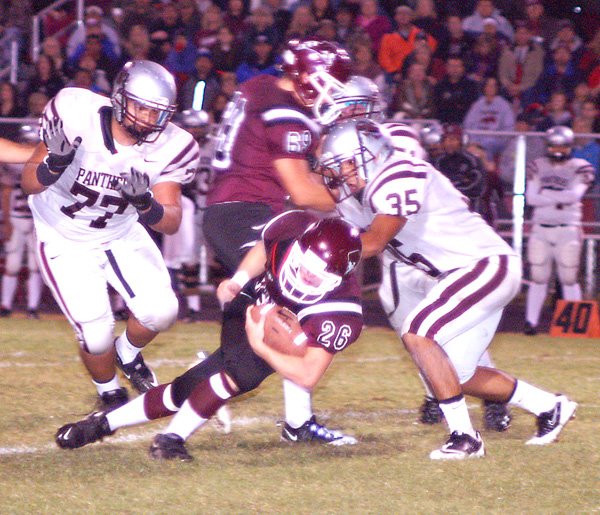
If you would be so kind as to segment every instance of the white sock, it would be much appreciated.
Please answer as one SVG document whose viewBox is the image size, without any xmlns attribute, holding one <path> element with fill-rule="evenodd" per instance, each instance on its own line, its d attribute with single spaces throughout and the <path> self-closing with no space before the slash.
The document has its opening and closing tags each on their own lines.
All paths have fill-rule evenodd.
<svg viewBox="0 0 600 515">
<path fill-rule="evenodd" d="M 2 307 L 7 309 L 12 310 L 13 303 L 15 294 L 17 288 L 18 280 L 17 276 L 13 276 L 5 274 L 2 278 L 2 292 L 1 303 Z"/>
<path fill-rule="evenodd" d="M 515 391 L 509 401 L 509 404 L 517 406 L 536 415 L 536 416 L 553 409 L 556 403 L 556 398 L 555 394 L 544 391 L 521 380 L 517 380 Z"/>
<path fill-rule="evenodd" d="M 121 428 L 144 423 L 150 420 L 145 414 L 144 403 L 145 394 L 143 394 L 130 401 L 126 404 L 108 413 L 106 416 L 111 430 L 115 430 Z"/>
<path fill-rule="evenodd" d="M 192 295 L 186 297 L 187 304 L 188 308 L 194 311 L 199 312 L 201 308 L 201 304 L 200 297 L 199 295 Z"/>
<path fill-rule="evenodd" d="M 285 419 L 287 424 L 294 428 L 298 428 L 312 417 L 311 392 L 297 385 L 290 380 L 284 379 L 283 384 L 285 411 Z"/>
<path fill-rule="evenodd" d="M 465 399 L 462 396 L 460 399 L 450 403 L 440 402 L 439 405 L 443 413 L 450 432 L 451 433 L 455 431 L 475 437 L 475 431 L 471 423 Z"/>
<path fill-rule="evenodd" d="M 201 417 L 192 407 L 188 399 L 183 404 L 178 412 L 176 413 L 167 427 L 164 431 L 165 434 L 169 433 L 173 433 L 179 436 L 184 440 L 187 440 L 191 434 L 204 424 L 208 420 Z"/>
<path fill-rule="evenodd" d="M 30 271 L 27 285 L 28 291 L 28 310 L 37 310 L 39 306 L 41 296 L 42 286 L 42 282 L 41 277 L 39 272 L 32 272 Z"/>
<path fill-rule="evenodd" d="M 529 286 L 527 293 L 526 310 L 526 319 L 532 326 L 536 327 L 538 324 L 540 315 L 545 299 L 546 299 L 548 286 L 547 284 L 532 283 Z"/>
<path fill-rule="evenodd" d="M 126 364 L 130 363 L 135 359 L 142 349 L 132 344 L 129 340 L 127 336 L 127 332 L 126 330 L 116 339 L 115 344 L 116 350 L 118 354 L 121 359 L 122 363 Z"/>
<path fill-rule="evenodd" d="M 563 294 L 563 298 L 568 301 L 582 301 L 582 294 L 581 287 L 579 283 L 575 283 L 571 285 L 562 285 Z"/>
<path fill-rule="evenodd" d="M 121 388 L 116 373 L 113 378 L 107 382 L 103 383 L 95 382 L 97 381 L 92 380 L 97 389 L 98 394 L 100 395 L 103 393 L 114 390 Z"/>
</svg>

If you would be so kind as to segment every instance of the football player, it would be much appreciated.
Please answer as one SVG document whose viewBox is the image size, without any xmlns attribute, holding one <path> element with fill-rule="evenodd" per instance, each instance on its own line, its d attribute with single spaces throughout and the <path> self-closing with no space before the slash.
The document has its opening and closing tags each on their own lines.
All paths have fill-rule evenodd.
<svg viewBox="0 0 600 515">
<path fill-rule="evenodd" d="M 322 211 L 333 211 L 335 205 L 328 190 L 311 174 L 309 159 L 317 145 L 321 127 L 314 119 L 322 107 L 349 77 L 351 61 L 347 52 L 335 44 L 322 41 L 299 41 L 291 40 L 283 53 L 282 78 L 261 75 L 244 82 L 228 105 L 216 134 L 213 164 L 215 179 L 208 193 L 203 225 L 204 235 L 216 258 L 223 265 L 228 277 L 234 273 L 244 255 L 258 240 L 265 223 L 285 208 L 287 201 L 300 208 L 312 208 Z M 309 392 L 285 379 L 284 384 L 285 420 L 290 427 L 300 428 L 313 416 Z"/>
<path fill-rule="evenodd" d="M 16 157 L 20 163 L 7 163 L 0 167 L 0 188 L 2 195 L 1 201 L 3 214 L 0 237 L 4 242 L 4 249 L 6 254 L 4 274 L 2 276 L 2 290 L 0 310 L 0 317 L 6 317 L 11 315 L 14 299 L 18 285 L 18 277 L 25 252 L 27 257 L 28 278 L 27 283 L 27 317 L 31 319 L 39 319 L 38 310 L 41 295 L 42 283 L 37 262 L 35 256 L 35 239 L 32 216 L 27 202 L 27 198 L 20 186 L 23 165 L 31 155 L 36 145 L 39 141 L 39 126 L 31 125 L 23 125 L 19 130 L 19 140 L 20 146 L 14 147 L 17 151 L 16 155 L 7 152 L 8 157 Z M 5 158 L 1 153 L 3 147 L 0 142 L 0 155 Z"/>
<path fill-rule="evenodd" d="M 116 78 L 110 99 L 81 88 L 64 88 L 47 104 L 42 117 L 43 140 L 24 169 L 22 186 L 28 195 L 38 240 L 37 253 L 43 278 L 75 331 L 80 347 L 80 355 L 96 387 L 102 408 L 111 408 L 127 402 L 127 389 L 120 387 L 115 368 L 115 361 L 138 392 L 144 392 L 158 383 L 140 353 L 141 349 L 176 320 L 178 309 L 177 299 L 171 287 L 169 275 L 159 250 L 139 221 L 162 233 L 175 233 L 181 221 L 181 186 L 193 180 L 198 163 L 198 146 L 190 134 L 169 122 L 175 109 L 176 88 L 174 78 L 162 66 L 150 61 L 139 60 L 126 63 Z M 131 313 L 125 330 L 117 339 L 113 337 L 114 321 L 106 285 L 111 286 L 124 298 Z"/>
<path fill-rule="evenodd" d="M 480 359 L 492 340 L 504 308 L 520 289 L 521 263 L 519 257 L 480 216 L 470 211 L 462 196 L 445 176 L 428 163 L 395 151 L 391 141 L 376 123 L 366 118 L 346 121 L 332 128 L 322 141 L 322 155 L 319 163 L 325 182 L 339 201 L 352 196 L 363 205 L 362 219 L 357 220 L 363 230 L 362 239 L 364 257 L 388 252 L 402 275 L 397 285 L 392 284 L 383 302 L 391 322 L 430 389 L 438 400 L 451 434 L 444 446 L 431 452 L 430 459 L 453 460 L 484 456 L 485 452 L 483 440 L 471 423 L 464 396 L 468 395 L 518 406 L 535 414 L 537 418 L 537 433 L 526 443 L 534 445 L 543 445 L 554 441 L 575 412 L 576 404 L 565 396 L 546 392 L 499 370 L 479 365 Z"/>
<path fill-rule="evenodd" d="M 594 180 L 594 167 L 584 159 L 570 157 L 574 139 L 573 130 L 564 126 L 556 126 L 547 130 L 545 136 L 547 152 L 545 157 L 537 158 L 527 165 L 527 183 L 525 195 L 526 203 L 533 208 L 531 219 L 532 225 L 527 246 L 527 256 L 531 281 L 527 293 L 525 335 L 536 335 L 540 315 L 547 293 L 548 286 L 554 263 L 564 299 L 574 301 L 582 300 L 582 293 L 578 278 L 583 235 L 581 226 L 582 214 L 582 204 L 581 199 Z"/>
<path fill-rule="evenodd" d="M 353 75 L 346 83 L 343 89 L 334 93 L 332 102 L 323 106 L 319 120 L 323 123 L 341 122 L 354 118 L 363 117 L 376 121 L 382 119 L 381 107 L 382 103 L 378 88 L 374 82 L 367 78 Z M 382 128 L 386 130 L 395 150 L 420 159 L 427 159 L 427 153 L 421 143 L 420 135 L 409 125 L 397 122 L 381 123 Z M 387 252 L 382 255 L 382 283 L 378 291 L 383 305 L 389 304 L 390 292 L 393 284 L 400 285 L 404 273 L 411 273 L 406 270 L 398 270 L 403 265 Z M 487 400 L 484 403 L 484 423 L 486 428 L 500 432 L 509 429 L 512 417 L 505 404 Z M 443 420 L 443 414 L 426 381 L 422 378 L 425 389 L 425 397 L 420 409 L 420 422 L 427 424 L 437 424 Z M 366 214 L 361 214 L 363 207 L 357 199 L 352 196 L 337 204 L 338 212 L 354 223 L 368 225 L 372 216 L 370 209 Z M 482 356 L 479 364 L 488 367 L 495 367 L 487 350 Z M 425 132 L 425 140 L 432 144 L 432 136 L 436 134 L 435 125 Z M 396 319 L 391 325 L 402 327 L 398 318 L 403 311 L 392 310 Z M 394 306 L 397 306 L 398 298 L 394 298 Z"/>
<path fill-rule="evenodd" d="M 309 391 L 313 389 L 331 363 L 335 355 L 356 341 L 362 329 L 363 319 L 359 285 L 352 271 L 360 259 L 361 243 L 358 230 L 340 218 L 319 219 L 306 212 L 295 210 L 278 215 L 263 229 L 261 241 L 245 256 L 236 273 L 237 278 L 246 277 L 245 281 L 226 280 L 218 286 L 218 297 L 225 305 L 220 347 L 206 359 L 170 383 L 158 386 L 124 406 L 108 413 L 98 412 L 80 421 L 62 426 L 56 434 L 56 443 L 63 448 L 78 448 L 112 434 L 116 429 L 175 414 L 165 431 L 155 437 L 150 449 L 150 457 L 157 459 L 174 459 L 187 461 L 192 459 L 185 446 L 185 441 L 231 398 L 256 389 L 266 377 L 276 372 Z M 297 315 L 307 346 L 304 356 L 296 356 L 280 352 L 264 343 L 264 318 L 255 322 L 250 314 L 250 306 L 270 304 L 286 307 Z M 302 427 L 295 429 L 284 425 L 282 440 L 325 441 L 332 445 L 342 445 L 346 437 L 319 424 L 313 415 Z"/>
</svg>

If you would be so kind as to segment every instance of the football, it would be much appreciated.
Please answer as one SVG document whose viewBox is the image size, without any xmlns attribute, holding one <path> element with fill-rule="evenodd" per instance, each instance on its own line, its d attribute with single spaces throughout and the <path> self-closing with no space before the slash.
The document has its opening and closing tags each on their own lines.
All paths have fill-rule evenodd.
<svg viewBox="0 0 600 515">
<path fill-rule="evenodd" d="M 259 321 L 261 316 L 265 314 L 265 335 L 264 340 L 267 345 L 277 351 L 287 355 L 302 356 L 305 354 L 307 347 L 307 338 L 300 325 L 295 314 L 286 308 L 273 304 L 267 304 L 262 306 L 253 306 L 251 309 L 251 315 L 254 321 Z"/>
</svg>

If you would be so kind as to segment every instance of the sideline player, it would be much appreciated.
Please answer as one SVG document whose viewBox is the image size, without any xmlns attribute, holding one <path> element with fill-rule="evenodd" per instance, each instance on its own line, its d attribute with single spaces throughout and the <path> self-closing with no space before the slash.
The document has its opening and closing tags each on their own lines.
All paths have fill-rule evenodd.
<svg viewBox="0 0 600 515">
<path fill-rule="evenodd" d="M 216 135 L 213 165 L 215 180 L 208 194 L 203 224 L 204 235 L 216 258 L 224 267 L 228 277 L 232 276 L 246 252 L 255 245 L 266 222 L 285 209 L 288 202 L 299 208 L 311 208 L 321 211 L 333 211 L 335 206 L 330 194 L 311 172 L 309 157 L 316 149 L 321 128 L 315 120 L 315 114 L 349 76 L 351 61 L 346 51 L 332 43 L 321 41 L 299 41 L 291 40 L 283 54 L 282 77 L 262 75 L 244 82 L 227 107 Z M 301 428 L 313 415 L 309 392 L 284 379 L 285 420 L 290 428 Z M 293 441 L 300 441 L 296 434 Z"/>
<path fill-rule="evenodd" d="M 323 123 L 329 123 L 327 130 L 331 128 L 331 124 L 358 117 L 362 117 L 377 121 L 382 119 L 380 93 L 374 82 L 367 78 L 353 75 L 344 85 L 343 89 L 332 94 L 332 103 L 325 103 L 318 118 Z M 409 312 L 397 307 L 402 302 L 403 294 L 397 295 L 394 291 L 402 288 L 404 274 L 411 275 L 410 267 L 404 266 L 390 252 L 384 252 L 381 259 L 382 273 L 382 282 L 379 289 L 379 296 L 393 327 L 402 327 L 402 318 Z M 420 135 L 409 125 L 397 122 L 386 122 L 381 124 L 390 138 L 394 150 L 419 159 L 426 159 L 428 152 L 421 146 Z M 512 417 L 506 405 L 495 401 L 487 400 L 483 402 L 485 428 L 501 432 L 509 429 Z M 436 424 L 442 422 L 443 414 L 433 393 L 421 376 L 425 391 L 425 398 L 419 410 L 419 421 L 425 424 Z M 369 225 L 372 215 L 370 210 L 365 214 L 360 213 L 365 209 L 355 197 L 351 196 L 336 205 L 338 213 L 357 224 Z M 487 349 L 481 357 L 478 365 L 495 368 Z M 397 330 L 399 338 L 403 334 Z"/>
<path fill-rule="evenodd" d="M 93 414 L 78 422 L 61 426 L 56 435 L 56 443 L 63 448 L 78 448 L 112 434 L 116 429 L 175 414 L 164 433 L 156 436 L 150 449 L 150 457 L 157 459 L 175 459 L 187 461 L 192 459 L 185 447 L 184 442 L 231 398 L 256 389 L 266 377 L 276 372 L 309 390 L 314 388 L 337 354 L 356 341 L 362 329 L 363 321 L 359 285 L 352 271 L 360 259 L 361 244 L 358 230 L 340 218 L 318 219 L 307 212 L 289 211 L 273 219 L 263 231 L 262 240 L 245 257 L 238 270 L 251 278 L 232 300 L 231 280 L 224 281 L 219 287 L 221 300 L 226 300 L 220 347 L 204 361 L 170 383 L 153 389 L 122 407 L 107 414 L 101 412 Z M 302 357 L 282 354 L 263 343 L 264 318 L 256 323 L 249 314 L 249 306 L 274 303 L 292 310 L 297 316 L 307 343 L 306 353 Z M 313 417 L 293 434 L 300 433 L 305 441 L 326 441 L 331 445 L 342 445 L 344 436 L 325 428 Z"/>
<path fill-rule="evenodd" d="M 11 316 L 14 299 L 18 285 L 18 275 L 21 269 L 24 253 L 27 257 L 28 278 L 27 283 L 27 317 L 31 319 L 39 319 L 38 310 L 42 289 L 42 282 L 35 254 L 35 237 L 32 216 L 26 198 L 20 186 L 23 165 L 32 154 L 39 139 L 39 125 L 22 125 L 19 130 L 19 147 L 12 147 L 16 152 L 7 152 L 7 156 L 16 158 L 21 163 L 11 163 L 7 161 L 4 165 L 0 166 L 0 189 L 2 193 L 1 201 L 3 214 L 0 238 L 4 241 L 5 259 L 5 270 L 2 276 L 2 290 L 0 308 L 0 317 Z M 0 143 L 0 156 L 5 159 L 2 153 L 2 143 Z"/>
<path fill-rule="evenodd" d="M 584 159 L 570 157 L 575 136 L 570 128 L 563 126 L 556 126 L 547 130 L 545 136 L 547 152 L 545 157 L 537 158 L 527 165 L 527 184 L 525 198 L 527 204 L 533 208 L 531 220 L 532 226 L 527 246 L 527 254 L 531 281 L 527 291 L 525 334 L 535 336 L 542 308 L 547 295 L 548 286 L 554 265 L 562 288 L 563 298 L 572 301 L 580 301 L 582 297 L 581 287 L 578 281 L 583 236 L 581 227 L 582 213 L 582 198 L 594 180 L 594 167 Z"/>
<path fill-rule="evenodd" d="M 405 264 L 400 303 L 396 306 L 402 311 L 400 333 L 405 347 L 440 404 L 451 434 L 444 445 L 430 454 L 430 459 L 453 460 L 484 456 L 485 452 L 483 440 L 471 423 L 464 395 L 516 405 L 537 416 L 537 432 L 527 443 L 533 445 L 544 445 L 555 441 L 564 426 L 574 414 L 577 404 L 564 396 L 546 392 L 496 369 L 480 366 L 479 360 L 491 342 L 504 308 L 519 290 L 522 270 L 520 258 L 480 216 L 470 211 L 463 198 L 446 177 L 428 163 L 395 151 L 391 141 L 375 122 L 367 119 L 345 121 L 332 128 L 322 142 L 321 170 L 325 181 L 339 201 L 352 196 L 361 200 L 364 215 L 370 208 L 371 218 L 357 221 L 364 231 L 362 235 L 363 253 L 366 257 L 386 252 L 393 254 L 397 262 Z M 399 289 L 392 289 L 385 305 L 387 312 L 395 308 L 393 295 L 400 295 Z"/>
<path fill-rule="evenodd" d="M 153 229 L 168 234 L 176 231 L 181 221 L 181 185 L 193 180 L 198 161 L 198 147 L 190 134 L 169 122 L 175 108 L 176 89 L 173 77 L 161 66 L 153 62 L 140 60 L 126 63 L 116 78 L 110 99 L 80 88 L 65 88 L 46 105 L 42 119 L 44 143 L 40 144 L 24 171 L 22 185 L 29 198 L 38 240 L 37 252 L 43 277 L 76 333 L 83 362 L 92 378 L 104 409 L 118 406 L 127 401 L 127 390 L 120 387 L 115 368 L 115 361 L 137 391 L 142 392 L 157 384 L 155 376 L 143 359 L 140 350 L 177 319 L 178 303 L 160 252 L 138 220 L 143 221 Z M 124 299 L 131 313 L 125 331 L 114 340 L 114 321 L 106 285 L 112 286 Z"/>
</svg>

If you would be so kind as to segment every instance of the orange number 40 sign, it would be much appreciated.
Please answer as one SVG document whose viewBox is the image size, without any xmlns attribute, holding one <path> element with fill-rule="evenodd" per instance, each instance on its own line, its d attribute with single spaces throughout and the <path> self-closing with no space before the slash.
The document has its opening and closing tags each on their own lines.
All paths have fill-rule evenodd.
<svg viewBox="0 0 600 515">
<path fill-rule="evenodd" d="M 576 338 L 600 338 L 600 316 L 597 302 L 593 301 L 583 301 L 577 302 L 571 301 L 559 300 L 554 311 L 552 322 L 550 329 L 550 335 L 554 336 Z"/>
</svg>

